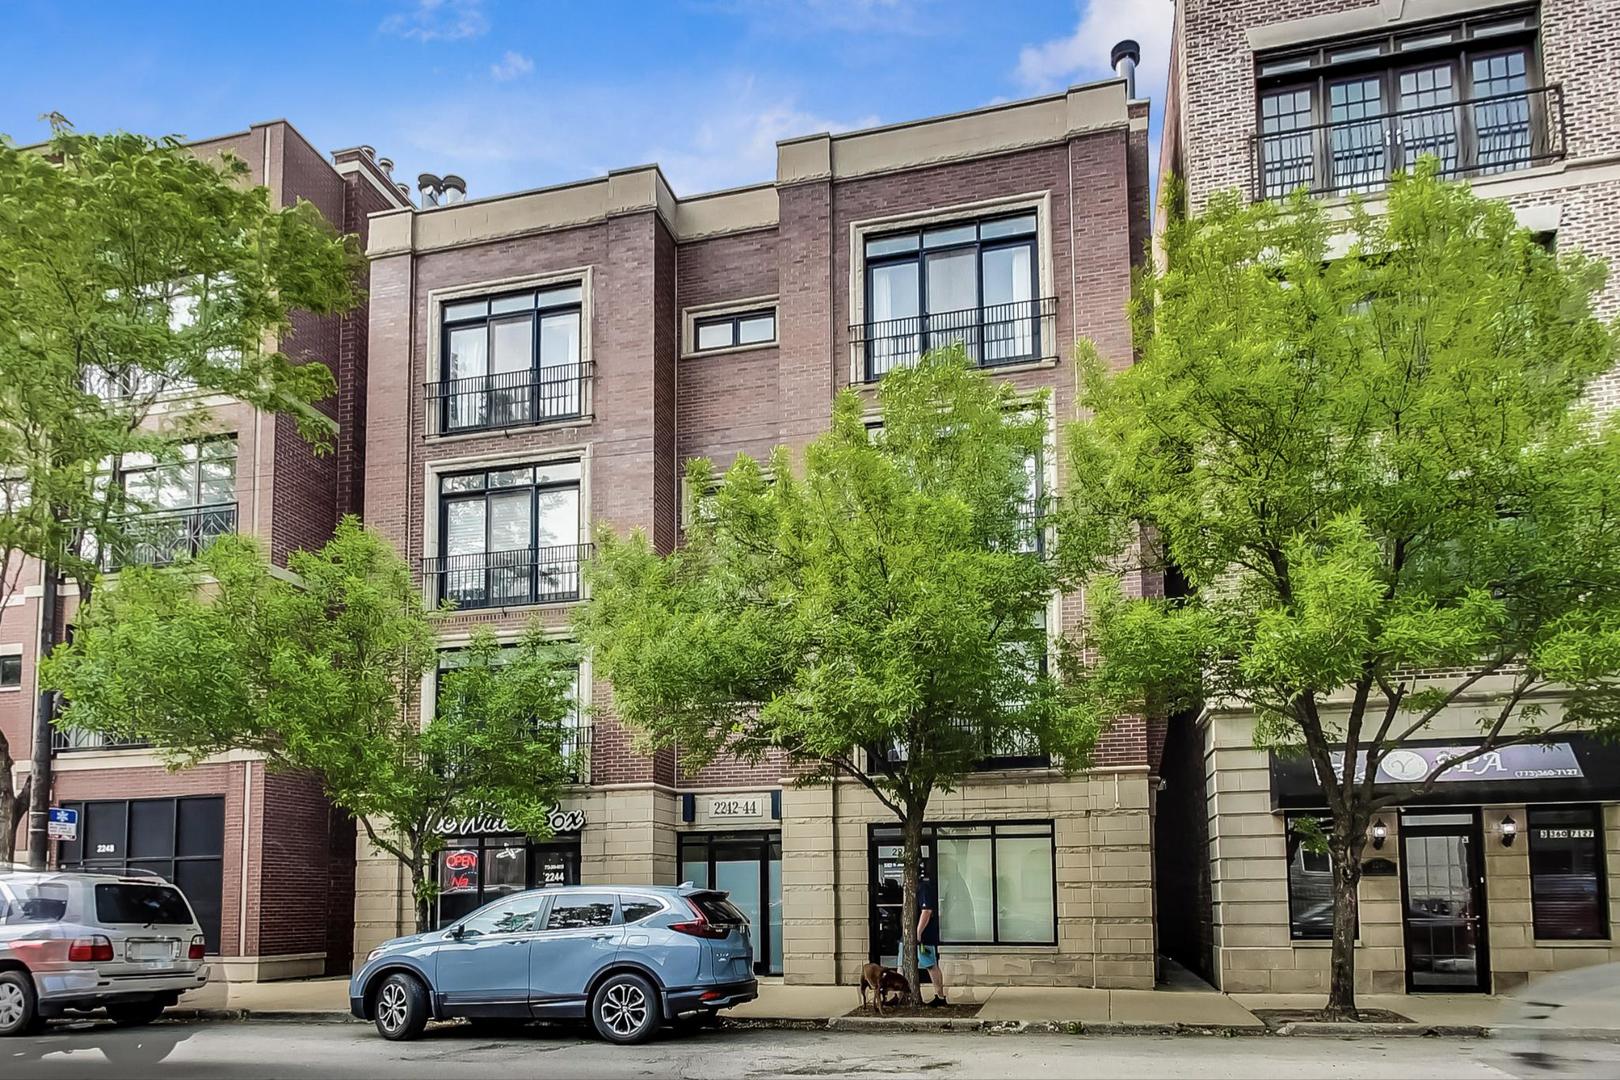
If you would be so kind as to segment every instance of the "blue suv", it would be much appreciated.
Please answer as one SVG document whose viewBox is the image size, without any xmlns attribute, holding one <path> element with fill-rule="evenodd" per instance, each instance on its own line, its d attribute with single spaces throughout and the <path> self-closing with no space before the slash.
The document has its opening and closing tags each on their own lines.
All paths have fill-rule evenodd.
<svg viewBox="0 0 1620 1080">
<path fill-rule="evenodd" d="M 392 939 L 374 950 L 349 982 L 351 1013 L 374 1022 L 384 1039 L 401 1040 L 419 1036 L 429 1019 L 464 1018 L 483 1023 L 588 1018 L 604 1040 L 633 1044 L 649 1038 L 662 1022 L 683 1016 L 712 1017 L 719 1009 L 752 1001 L 758 994 L 747 918 L 721 892 L 687 886 L 579 886 L 530 890 L 505 895 L 443 929 Z"/>
</svg>

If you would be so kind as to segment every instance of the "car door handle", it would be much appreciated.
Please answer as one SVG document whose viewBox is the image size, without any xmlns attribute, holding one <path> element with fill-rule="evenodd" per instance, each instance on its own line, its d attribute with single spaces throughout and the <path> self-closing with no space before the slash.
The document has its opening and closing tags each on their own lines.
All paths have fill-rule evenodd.
<svg viewBox="0 0 1620 1080">
<path fill-rule="evenodd" d="M 597 941 L 603 941 L 608 940 L 613 936 L 609 934 L 598 934 L 591 936 L 591 939 Z"/>
</svg>

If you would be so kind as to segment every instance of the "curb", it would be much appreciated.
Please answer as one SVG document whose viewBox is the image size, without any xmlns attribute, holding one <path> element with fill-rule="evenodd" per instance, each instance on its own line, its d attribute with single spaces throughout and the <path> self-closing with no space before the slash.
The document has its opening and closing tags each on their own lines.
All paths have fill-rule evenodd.
<svg viewBox="0 0 1620 1080">
<path fill-rule="evenodd" d="M 194 1021 L 309 1023 L 364 1023 L 345 1011 L 250 1010 L 244 1009 L 170 1008 L 163 1013 L 164 1019 Z"/>
</svg>

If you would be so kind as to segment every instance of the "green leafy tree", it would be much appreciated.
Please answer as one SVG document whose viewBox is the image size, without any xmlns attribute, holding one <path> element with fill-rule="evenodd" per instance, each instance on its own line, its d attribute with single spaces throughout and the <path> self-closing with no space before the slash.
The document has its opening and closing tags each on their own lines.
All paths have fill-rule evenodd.
<svg viewBox="0 0 1620 1080">
<path fill-rule="evenodd" d="M 517 830 L 547 836 L 547 812 L 575 767 L 569 753 L 575 669 L 573 658 L 535 632 L 505 650 L 486 632 L 479 634 L 441 681 L 438 710 L 424 722 L 414 707 L 420 685 L 439 659 L 431 620 L 406 564 L 388 543 L 349 518 L 320 552 L 295 552 L 288 562 L 296 582 L 273 570 L 251 539 L 222 537 L 191 563 L 164 569 L 130 568 L 83 611 L 77 635 L 45 663 L 41 678 L 68 699 L 61 725 L 153 744 L 175 769 L 233 749 L 262 754 L 270 767 L 306 771 L 319 777 L 332 801 L 358 818 L 374 846 L 399 858 L 410 874 L 419 930 L 430 926 L 434 860 L 442 820 L 482 814 L 503 815 Z"/>
<path fill-rule="evenodd" d="M 1347 221 L 1332 221 L 1309 199 L 1249 206 L 1234 195 L 1215 199 L 1201 217 L 1173 222 L 1165 238 L 1166 266 L 1136 304 L 1141 361 L 1113 375 L 1092 362 L 1083 399 L 1092 415 L 1071 431 L 1072 472 L 1095 478 L 1064 505 L 1065 559 L 1092 575 L 1086 645 L 1095 663 L 1076 666 L 1074 684 L 1093 711 L 1220 707 L 1253 711 L 1257 746 L 1304 756 L 1312 766 L 1327 815 L 1320 828 L 1335 874 L 1329 1015 L 1353 1017 L 1357 887 L 1369 822 L 1377 811 L 1431 789 L 1446 769 L 1493 751 L 1579 727 L 1614 732 L 1620 721 L 1620 426 L 1582 409 L 1583 391 L 1616 361 L 1616 334 L 1592 314 L 1605 270 L 1579 254 L 1555 254 L 1515 222 L 1510 208 L 1424 173 L 1395 180 L 1379 217 L 1357 207 Z M 1392 750 L 1478 717 L 1472 750 L 1409 784 L 1375 784 L 1379 765 Z M 1154 542 L 1138 550 L 1151 566 L 1175 565 L 1191 587 L 1184 598 L 1124 600 L 1110 580 L 1143 525 Z"/>
<path fill-rule="evenodd" d="M 357 300 L 358 255 L 351 240 L 338 237 L 308 202 L 276 209 L 265 188 L 248 185 L 248 165 L 233 157 L 202 161 L 178 141 L 125 134 L 81 136 L 53 114 L 54 136 L 43 148 L 19 149 L 0 136 L 0 559 L 0 610 L 21 585 L 24 560 L 44 562 L 47 601 L 64 575 L 89 599 L 106 556 L 124 550 L 144 530 L 140 506 L 108 479 L 132 455 L 171 459 L 183 442 L 208 430 L 203 395 L 224 394 L 293 418 L 318 450 L 329 447 L 336 423 L 318 405 L 335 391 L 332 375 L 317 358 L 290 357 L 278 349 L 294 309 L 324 314 L 348 310 Z M 29 801 L 11 796 L 11 750 L 0 735 L 0 855 L 9 859 L 17 807 Z M 43 812 L 48 776 L 31 774 L 34 810 Z M 42 820 L 31 845 L 35 858 L 44 857 Z M 38 706 L 47 723 L 54 702 L 46 695 Z M 48 620 L 42 652 L 52 645 L 55 622 Z"/>
<path fill-rule="evenodd" d="M 853 778 L 901 821 L 904 840 L 903 965 L 915 989 L 920 849 L 930 796 L 955 788 L 982 758 L 1010 747 L 1053 752 L 1072 768 L 1084 763 L 1094 732 L 1072 723 L 1041 663 L 1047 646 L 1043 615 L 1061 582 L 1054 565 L 1032 551 L 1041 500 L 1030 501 L 1028 462 L 1042 452 L 1042 403 L 1024 408 L 1008 386 L 971 369 L 959 347 L 885 376 L 878 390 L 883 428 L 869 433 L 860 396 L 847 390 L 835 402 L 830 431 L 807 445 L 800 473 L 785 448 L 776 450 L 767 469 L 744 455 L 731 466 L 717 490 L 707 461 L 693 462 L 688 474 L 692 522 L 683 547 L 661 557 L 640 533 L 624 538 L 601 534 L 588 574 L 592 598 L 576 619 L 579 637 L 613 690 L 613 708 L 652 747 L 673 747 L 699 765 L 725 752 L 756 760 L 773 751 L 786 754 L 805 784 Z"/>
</svg>

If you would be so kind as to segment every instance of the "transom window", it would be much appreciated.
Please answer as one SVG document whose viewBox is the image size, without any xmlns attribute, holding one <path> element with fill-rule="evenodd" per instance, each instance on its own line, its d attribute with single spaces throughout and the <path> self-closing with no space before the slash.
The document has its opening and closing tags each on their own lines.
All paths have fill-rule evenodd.
<svg viewBox="0 0 1620 1080">
<path fill-rule="evenodd" d="M 1285 195 L 1301 186 L 1320 193 L 1367 192 L 1381 187 L 1393 172 L 1412 168 L 1421 157 L 1435 157 L 1444 176 L 1488 175 L 1522 168 L 1563 156 L 1560 88 L 1542 85 L 1536 51 L 1536 14 L 1523 10 L 1262 57 L 1258 62 L 1257 195 L 1268 198 Z"/>
<path fill-rule="evenodd" d="M 578 283 L 446 303 L 443 308 L 443 334 L 439 381 L 428 384 L 429 416 L 432 432 L 442 434 L 525 425 L 582 415 L 585 409 L 584 386 L 588 372 L 581 356 L 582 286 Z"/>
<path fill-rule="evenodd" d="M 580 468 L 578 462 L 507 466 L 445 475 L 440 478 L 440 530 L 442 557 L 424 560 L 424 573 L 437 582 L 437 599 L 465 609 L 574 600 L 580 595 L 580 564 L 587 551 L 580 543 Z"/>
<path fill-rule="evenodd" d="M 1042 346 L 1040 320 L 1049 305 L 1040 299 L 1036 214 L 1032 212 L 946 224 L 872 236 L 865 240 L 865 323 L 852 328 L 863 353 L 863 379 L 873 381 L 895 367 L 913 365 L 922 353 L 960 343 L 980 365 L 1006 364 L 1040 357 Z"/>
<path fill-rule="evenodd" d="M 777 340 L 776 309 L 772 307 L 744 312 L 697 318 L 693 324 L 693 347 L 696 352 L 710 351 L 744 346 L 770 344 Z"/>
</svg>

